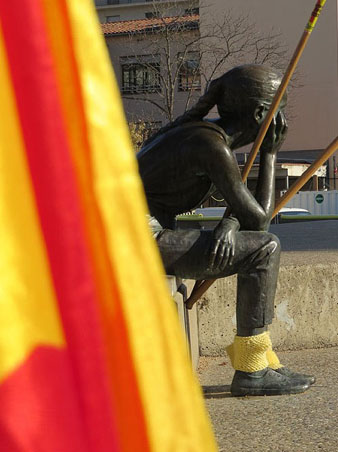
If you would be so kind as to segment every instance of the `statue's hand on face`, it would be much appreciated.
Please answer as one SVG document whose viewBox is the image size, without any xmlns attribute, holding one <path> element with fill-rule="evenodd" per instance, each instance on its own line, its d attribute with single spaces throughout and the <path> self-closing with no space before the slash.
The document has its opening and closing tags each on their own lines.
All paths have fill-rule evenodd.
<svg viewBox="0 0 338 452">
<path fill-rule="evenodd" d="M 270 125 L 266 135 L 261 146 L 261 151 L 268 153 L 273 155 L 276 154 L 282 145 L 286 137 L 288 128 L 286 119 L 283 111 L 279 111 L 273 118 Z"/>
<path fill-rule="evenodd" d="M 235 234 L 239 229 L 239 222 L 235 218 L 229 217 L 222 220 L 214 230 L 213 235 L 213 240 L 210 251 L 209 266 L 209 270 L 224 270 L 227 264 L 231 265 L 235 252 Z"/>
</svg>

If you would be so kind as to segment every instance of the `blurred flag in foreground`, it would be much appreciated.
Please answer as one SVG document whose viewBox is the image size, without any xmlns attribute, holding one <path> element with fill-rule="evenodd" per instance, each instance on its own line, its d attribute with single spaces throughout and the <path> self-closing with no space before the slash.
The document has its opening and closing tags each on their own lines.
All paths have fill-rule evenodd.
<svg viewBox="0 0 338 452">
<path fill-rule="evenodd" d="M 199 387 L 192 373 L 174 308 L 163 279 L 160 260 L 146 224 L 146 208 L 119 96 L 91 0 L 22 0 L 0 2 L 0 101 L 1 109 L 0 134 L 0 404 L 0 450 L 4 452 L 104 452 L 108 451 L 143 452 L 210 452 L 216 448 Z"/>
</svg>

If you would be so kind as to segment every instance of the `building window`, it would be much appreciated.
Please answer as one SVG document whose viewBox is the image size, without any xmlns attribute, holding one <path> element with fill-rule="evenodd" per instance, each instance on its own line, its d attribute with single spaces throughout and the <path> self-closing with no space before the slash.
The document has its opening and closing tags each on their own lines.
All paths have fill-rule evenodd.
<svg viewBox="0 0 338 452">
<path fill-rule="evenodd" d="M 199 9 L 200 8 L 197 7 L 193 8 L 185 9 L 185 15 L 198 15 L 199 13 Z"/>
<path fill-rule="evenodd" d="M 146 12 L 145 15 L 146 18 L 149 19 L 154 18 L 158 18 L 160 17 L 160 13 L 158 12 Z"/>
<path fill-rule="evenodd" d="M 150 56 L 144 56 L 129 58 L 131 57 L 125 57 L 121 58 L 122 80 L 122 93 L 127 94 L 149 93 L 154 92 L 160 92 L 161 88 L 160 81 L 160 61 L 158 56 L 148 55 Z"/>
<path fill-rule="evenodd" d="M 107 5 L 119 4 L 120 2 L 120 0 L 107 0 Z"/>
<path fill-rule="evenodd" d="M 179 70 L 178 83 L 178 91 L 199 90 L 201 89 L 200 64 L 200 59 L 199 52 L 189 52 L 185 54 L 185 56 L 181 53 L 178 54 L 178 64 L 181 65 Z"/>
<path fill-rule="evenodd" d="M 106 16 L 106 23 L 117 22 L 115 21 L 120 21 L 120 15 L 113 15 L 111 16 Z"/>
</svg>

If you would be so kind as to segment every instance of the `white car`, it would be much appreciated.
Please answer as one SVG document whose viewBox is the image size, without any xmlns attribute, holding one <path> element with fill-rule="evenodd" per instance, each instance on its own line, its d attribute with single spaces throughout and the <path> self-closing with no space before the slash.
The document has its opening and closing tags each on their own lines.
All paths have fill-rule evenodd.
<svg viewBox="0 0 338 452">
<path fill-rule="evenodd" d="M 272 223 L 280 223 L 280 219 L 281 215 L 294 216 L 307 216 L 312 214 L 306 209 L 296 207 L 294 208 L 284 207 L 282 208 L 281 208 L 275 218 L 275 219 L 272 220 Z"/>
</svg>

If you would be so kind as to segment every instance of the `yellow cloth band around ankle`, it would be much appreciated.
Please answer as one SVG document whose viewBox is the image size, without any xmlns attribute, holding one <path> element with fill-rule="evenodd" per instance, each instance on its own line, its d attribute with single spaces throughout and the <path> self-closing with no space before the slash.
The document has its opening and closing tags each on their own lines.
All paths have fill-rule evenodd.
<svg viewBox="0 0 338 452">
<path fill-rule="evenodd" d="M 266 358 L 268 363 L 268 367 L 272 368 L 272 369 L 276 370 L 284 366 L 280 363 L 280 362 L 276 353 L 272 350 L 272 346 L 269 332 L 265 332 L 265 333 L 268 337 L 264 338 L 269 342 L 267 351 L 266 352 Z M 234 343 L 233 343 L 226 347 L 226 351 L 231 362 L 233 368 L 235 368 L 235 350 Z M 252 337 L 256 337 L 258 336 L 254 336 Z"/>
<path fill-rule="evenodd" d="M 278 357 L 275 352 L 271 349 L 268 349 L 266 353 L 266 355 L 269 365 L 269 367 L 273 369 L 274 370 L 276 370 L 282 367 L 284 367 L 280 362 Z"/>
<path fill-rule="evenodd" d="M 267 358 L 269 365 L 269 367 L 273 369 L 274 370 L 276 370 L 282 367 L 284 367 L 280 362 L 278 357 L 272 348 L 272 345 L 269 332 L 267 332 L 269 336 L 270 344 L 268 349 L 266 353 Z"/>
<path fill-rule="evenodd" d="M 266 353 L 271 343 L 268 333 L 266 332 L 258 335 L 245 337 L 235 336 L 234 345 L 234 361 L 233 366 L 235 370 L 239 370 L 245 372 L 253 372 L 261 370 L 268 367 L 268 361 L 266 357 Z"/>
</svg>

